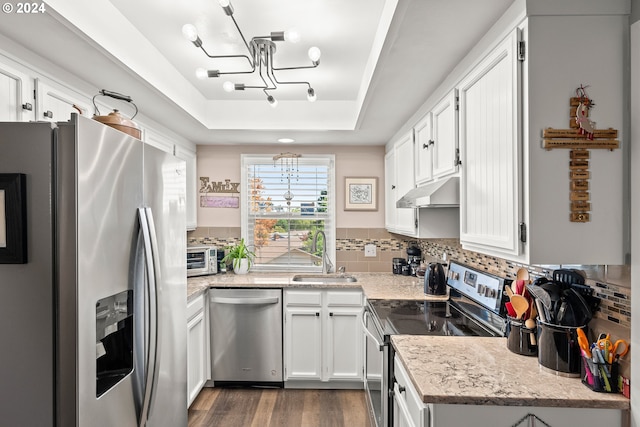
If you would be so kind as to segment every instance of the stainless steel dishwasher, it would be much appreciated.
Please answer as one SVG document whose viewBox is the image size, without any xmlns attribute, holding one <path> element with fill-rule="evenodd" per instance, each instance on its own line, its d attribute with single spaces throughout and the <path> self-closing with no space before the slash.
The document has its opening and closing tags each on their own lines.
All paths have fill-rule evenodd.
<svg viewBox="0 0 640 427">
<path fill-rule="evenodd" d="M 272 386 L 283 387 L 283 354 L 282 289 L 223 289 L 211 288 L 210 294 L 211 351 L 212 361 L 212 379 L 216 385 Z"/>
</svg>

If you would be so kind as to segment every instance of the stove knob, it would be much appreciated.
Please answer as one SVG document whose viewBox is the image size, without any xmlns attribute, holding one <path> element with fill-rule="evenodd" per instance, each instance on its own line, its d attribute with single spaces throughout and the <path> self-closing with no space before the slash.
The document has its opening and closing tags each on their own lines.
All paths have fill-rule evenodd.
<svg viewBox="0 0 640 427">
<path fill-rule="evenodd" d="M 478 284 L 477 291 L 480 295 L 486 294 L 486 289 L 484 285 L 480 284 Z"/>
</svg>

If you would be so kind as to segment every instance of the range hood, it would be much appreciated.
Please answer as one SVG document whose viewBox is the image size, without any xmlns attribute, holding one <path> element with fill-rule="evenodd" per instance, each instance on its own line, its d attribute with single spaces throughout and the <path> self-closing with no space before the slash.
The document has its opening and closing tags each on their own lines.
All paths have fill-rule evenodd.
<svg viewBox="0 0 640 427">
<path fill-rule="evenodd" d="M 412 189 L 396 202 L 396 208 L 418 208 L 425 207 L 429 208 L 448 207 L 455 207 L 459 206 L 459 176 L 454 176 L 426 184 Z"/>
</svg>

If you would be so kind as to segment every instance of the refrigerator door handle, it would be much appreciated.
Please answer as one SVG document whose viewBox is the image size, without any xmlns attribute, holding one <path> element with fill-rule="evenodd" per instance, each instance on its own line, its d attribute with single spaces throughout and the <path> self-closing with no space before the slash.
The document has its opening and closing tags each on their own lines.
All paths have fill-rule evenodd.
<svg viewBox="0 0 640 427">
<path fill-rule="evenodd" d="M 158 270 L 157 261 L 157 242 L 152 214 L 150 208 L 147 207 L 143 208 L 138 208 L 139 217 L 144 246 L 145 266 L 147 275 L 148 307 L 148 328 L 146 328 L 148 332 L 148 351 L 146 355 L 146 370 L 144 378 L 144 394 L 140 413 L 138 423 L 140 427 L 145 426 L 150 413 L 153 400 L 153 395 L 154 387 L 157 381 L 157 355 L 159 331 L 158 330 L 158 297 L 157 274 Z"/>
</svg>

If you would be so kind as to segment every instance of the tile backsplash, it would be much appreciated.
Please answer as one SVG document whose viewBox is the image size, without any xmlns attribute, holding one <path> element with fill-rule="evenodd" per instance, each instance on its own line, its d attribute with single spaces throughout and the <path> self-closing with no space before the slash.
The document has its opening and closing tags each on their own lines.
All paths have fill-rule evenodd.
<svg viewBox="0 0 640 427">
<path fill-rule="evenodd" d="M 551 277 L 554 270 L 562 266 L 556 265 L 524 265 L 462 249 L 458 239 L 412 239 L 405 236 L 392 234 L 381 228 L 336 228 L 336 268 L 344 266 L 347 272 L 391 272 L 392 259 L 396 257 L 406 258 L 406 249 L 410 246 L 421 247 L 423 258 L 427 261 L 441 260 L 446 252 L 447 259 L 453 259 L 470 266 L 502 277 L 514 279 L 519 268 L 523 267 L 528 269 L 532 277 L 546 276 Z M 630 266 L 588 266 L 562 265 L 563 268 L 575 268 L 583 271 L 587 274 L 586 284 L 594 289 L 594 293 L 601 301 L 599 309 L 594 317 L 616 323 L 623 327 L 630 327 L 631 305 Z M 187 234 L 188 245 L 203 244 L 210 244 L 222 247 L 235 243 L 240 237 L 240 227 L 201 227 Z M 364 257 L 364 245 L 371 243 L 376 245 L 376 255 L 372 257 Z"/>
</svg>

